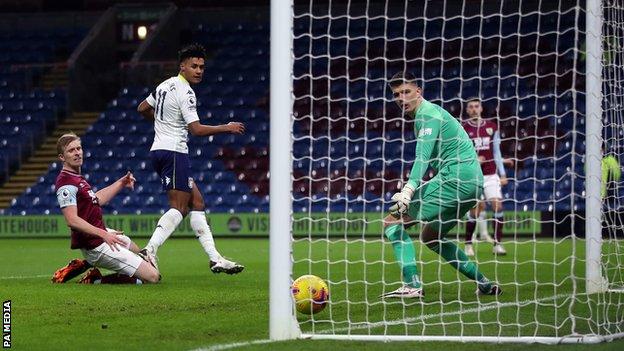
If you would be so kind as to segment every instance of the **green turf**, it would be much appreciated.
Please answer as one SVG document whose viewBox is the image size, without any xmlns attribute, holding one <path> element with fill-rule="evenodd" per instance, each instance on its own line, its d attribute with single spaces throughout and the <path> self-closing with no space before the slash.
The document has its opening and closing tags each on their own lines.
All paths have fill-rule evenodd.
<svg viewBox="0 0 624 351">
<path fill-rule="evenodd" d="M 0 240 L 0 300 L 12 299 L 12 327 L 13 349 L 20 350 L 186 350 L 268 338 L 268 240 L 216 240 L 222 252 L 243 262 L 248 268 L 239 276 L 213 275 L 208 269 L 207 258 L 194 239 L 172 239 L 159 251 L 163 282 L 155 286 L 55 285 L 49 283 L 49 274 L 80 253 L 68 249 L 69 241 L 52 239 L 22 240 Z M 578 332 L 616 327 L 604 323 L 597 325 L 584 319 L 590 317 L 605 321 L 621 320 L 623 313 L 622 295 L 610 294 L 604 296 L 613 302 L 609 307 L 597 298 L 579 294 L 575 299 L 564 296 L 584 289 L 582 282 L 584 262 L 571 253 L 583 251 L 579 242 L 574 250 L 569 240 L 555 245 L 551 242 L 527 243 L 506 247 L 511 254 L 495 263 L 485 243 L 479 247 L 478 254 L 483 272 L 502 283 L 506 293 L 499 298 L 499 302 L 528 301 L 523 307 L 491 308 L 493 297 L 476 301 L 474 284 L 459 278 L 449 266 L 440 263 L 427 249 L 421 250 L 426 293 L 423 303 L 382 302 L 377 297 L 381 292 L 397 286 L 398 268 L 393 264 L 390 245 L 377 242 L 318 241 L 312 244 L 300 241 L 295 243 L 295 275 L 311 272 L 330 281 L 332 305 L 313 319 L 300 316 L 303 330 L 325 333 L 350 326 L 352 334 L 378 334 L 384 332 L 381 324 L 365 325 L 360 322 L 385 322 L 388 334 L 423 334 L 555 335 L 569 334 L 573 324 Z M 375 343 L 297 340 L 288 342 L 247 346 L 239 349 L 305 350 L 334 349 L 395 350 L 418 347 L 436 351 L 452 347 L 469 350 L 500 350 L 500 345 L 432 343 Z M 624 341 L 591 346 L 594 350 L 624 349 Z M 530 347 L 534 349 L 586 349 L 586 346 Z M 521 345 L 506 345 L 504 349 L 526 349 Z M 545 301 L 540 305 L 530 302 L 535 296 Z M 578 318 L 571 320 L 567 311 L 571 309 Z M 529 262 L 535 254 L 540 264 Z M 313 261 L 304 260 L 310 251 Z M 555 295 L 563 296 L 553 300 L 547 299 Z"/>
</svg>

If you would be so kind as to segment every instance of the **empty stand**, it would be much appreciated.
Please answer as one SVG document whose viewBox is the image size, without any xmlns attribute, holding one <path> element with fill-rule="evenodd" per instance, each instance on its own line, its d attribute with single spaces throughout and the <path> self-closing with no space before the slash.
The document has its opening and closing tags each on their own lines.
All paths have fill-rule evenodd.
<svg viewBox="0 0 624 351">
<path fill-rule="evenodd" d="M 302 33 L 324 35 L 328 30 L 326 20 L 319 19 L 311 23 L 304 17 L 295 20 L 294 111 L 294 211 L 326 211 L 328 202 L 331 211 L 380 210 L 408 173 L 414 154 L 413 125 L 404 119 L 392 102 L 386 84 L 387 75 L 402 69 L 406 58 L 408 68 L 423 79 L 424 94 L 427 99 L 441 104 L 457 117 L 461 117 L 464 99 L 479 95 L 483 98 L 485 118 L 496 118 L 501 131 L 503 157 L 517 157 L 516 166 L 507 172 L 511 183 L 504 188 L 504 205 L 507 210 L 529 209 L 540 210 L 566 209 L 566 201 L 554 201 L 562 194 L 580 194 L 583 187 L 583 135 L 572 131 L 583 127 L 584 101 L 582 93 L 571 94 L 573 80 L 569 74 L 574 68 L 574 35 L 566 36 L 568 26 L 574 24 L 574 11 L 551 16 L 561 18 L 557 30 L 562 34 L 556 44 L 549 42 L 548 34 L 533 33 L 532 18 L 524 19 L 517 33 L 518 16 L 492 16 L 482 21 L 481 35 L 495 35 L 514 23 L 510 39 L 485 41 L 422 40 L 422 23 L 395 21 L 353 19 L 349 21 L 350 42 L 340 38 L 316 40 Z M 268 211 L 269 120 L 268 111 L 268 23 L 246 22 L 203 23 L 193 31 L 194 39 L 204 44 L 210 52 L 203 82 L 194 88 L 198 97 L 198 111 L 203 123 L 211 125 L 243 120 L 247 126 L 247 135 L 221 135 L 203 138 L 191 137 L 189 143 L 194 175 L 205 197 L 208 210 L 213 212 Z M 83 142 L 87 157 L 83 171 L 94 185 L 102 187 L 132 169 L 138 179 L 137 190 L 114 199 L 107 210 L 115 213 L 140 213 L 165 211 L 167 207 L 158 177 L 153 173 L 148 154 L 153 137 L 153 126 L 135 112 L 136 105 L 155 87 L 124 87 L 86 133 Z M 53 164 L 47 173 L 12 204 L 8 213 L 27 213 L 58 212 L 52 186 L 59 169 Z M 456 38 L 461 30 L 470 31 L 470 25 L 437 27 L 436 21 L 425 26 L 428 34 L 443 38 Z M 539 75 L 522 72 L 524 65 L 545 67 Z M 330 30 L 342 33 L 340 21 L 334 21 Z M 10 159 L 1 159 L 3 167 L 10 167 Z M 417 38 L 404 45 L 403 36 Z M 576 84 L 582 84 L 582 73 L 577 73 Z M 7 108 L 19 110 L 20 104 L 9 104 Z M 357 39 L 358 34 L 371 39 Z"/>
</svg>

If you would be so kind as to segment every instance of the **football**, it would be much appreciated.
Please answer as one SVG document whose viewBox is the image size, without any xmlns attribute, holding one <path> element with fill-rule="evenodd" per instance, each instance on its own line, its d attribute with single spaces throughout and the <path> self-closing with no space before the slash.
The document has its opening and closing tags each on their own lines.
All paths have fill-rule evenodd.
<svg viewBox="0 0 624 351">
<path fill-rule="evenodd" d="M 328 286 L 324 280 L 314 275 L 304 275 L 295 280 L 292 285 L 291 289 L 293 297 L 294 297 L 297 311 L 304 314 L 315 314 L 322 311 L 326 306 L 329 299 L 329 290 Z"/>
</svg>

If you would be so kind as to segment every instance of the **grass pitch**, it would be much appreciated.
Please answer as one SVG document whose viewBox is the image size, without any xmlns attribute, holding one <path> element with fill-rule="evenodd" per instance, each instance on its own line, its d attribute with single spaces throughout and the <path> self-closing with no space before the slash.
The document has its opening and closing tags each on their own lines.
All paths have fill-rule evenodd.
<svg viewBox="0 0 624 351">
<path fill-rule="evenodd" d="M 158 285 L 131 286 L 52 284 L 48 282 L 54 270 L 81 253 L 69 250 L 69 241 L 57 239 L 0 239 L 0 300 L 12 300 L 12 348 L 19 350 L 190 350 L 268 338 L 268 240 L 252 239 L 243 240 L 217 239 L 218 246 L 223 253 L 244 263 L 247 269 L 238 276 L 214 275 L 209 271 L 207 258 L 195 239 L 174 239 L 167 242 L 159 252 L 163 282 Z M 582 243 L 563 240 L 556 245 L 552 242 L 507 244 L 508 256 L 494 260 L 488 244 L 480 244 L 477 255 L 482 270 L 492 279 L 501 282 L 505 293 L 498 298 L 475 298 L 475 285 L 458 276 L 455 271 L 426 249 L 419 249 L 426 295 L 423 302 L 380 301 L 376 296 L 397 286 L 399 270 L 393 262 L 391 246 L 380 242 L 308 241 L 294 242 L 295 276 L 310 272 L 329 280 L 332 303 L 326 310 L 312 318 L 299 315 L 303 332 L 364 334 L 433 335 L 567 335 L 574 329 L 582 332 L 621 328 L 622 309 L 624 293 L 587 297 L 583 292 L 584 263 L 581 259 Z M 244 346 L 237 349 L 306 350 L 334 349 L 339 350 L 404 350 L 409 348 L 477 350 L 525 350 L 527 345 L 504 345 L 440 343 L 382 343 L 297 340 L 287 342 Z M 624 350 L 623 340 L 591 346 L 595 350 Z M 567 346 L 529 346 L 538 350 L 585 350 L 587 345 Z M 589 322 L 588 317 L 596 317 L 600 324 Z M 140 247 L 146 239 L 137 239 Z M 570 309 L 578 318 L 570 318 Z M 524 301 L 519 308 L 514 301 Z"/>
</svg>

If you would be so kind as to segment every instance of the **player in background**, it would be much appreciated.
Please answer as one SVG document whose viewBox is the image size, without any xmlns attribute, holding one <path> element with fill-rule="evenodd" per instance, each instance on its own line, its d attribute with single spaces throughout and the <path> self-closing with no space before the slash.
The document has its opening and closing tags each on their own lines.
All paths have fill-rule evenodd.
<svg viewBox="0 0 624 351">
<path fill-rule="evenodd" d="M 481 192 L 483 177 L 473 145 L 458 121 L 441 107 L 424 99 L 419 85 L 412 74 L 399 73 L 393 76 L 389 84 L 395 100 L 407 118 L 414 118 L 414 132 L 417 139 L 414 163 L 408 181 L 400 191 L 391 198 L 396 203 L 390 207 L 390 213 L 384 220 L 384 234 L 391 242 L 395 256 L 401 267 L 403 286 L 394 291 L 382 295 L 383 298 L 420 298 L 424 296 L 421 280 L 416 261 L 416 248 L 405 229 L 417 222 L 423 222 L 420 239 L 427 247 L 442 257 L 454 268 L 468 278 L 477 282 L 477 294 L 496 295 L 501 293 L 500 287 L 492 283 L 479 271 L 477 267 L 454 242 L 446 239 L 446 235 L 469 209 L 474 207 Z M 436 175 L 427 182 L 421 180 L 429 166 L 436 171 Z"/>
<path fill-rule="evenodd" d="M 157 266 L 157 251 L 178 226 L 186 215 L 190 215 L 190 225 L 210 260 L 210 269 L 215 273 L 237 274 L 243 270 L 244 266 L 226 259 L 216 249 L 211 230 L 206 220 L 204 199 L 192 178 L 187 146 L 188 132 L 196 136 L 207 136 L 219 133 L 229 133 L 240 134 L 244 133 L 244 124 L 236 122 L 231 122 L 225 125 L 209 126 L 200 123 L 196 108 L 196 97 L 191 85 L 200 83 L 204 72 L 205 50 L 200 44 L 192 44 L 179 51 L 179 74 L 164 81 L 138 106 L 137 110 L 145 118 L 154 121 L 155 138 L 150 150 L 150 155 L 154 167 L 161 179 L 163 189 L 167 192 L 170 209 L 160 218 L 148 244 L 142 252 Z"/>
<path fill-rule="evenodd" d="M 56 179 L 56 193 L 59 205 L 67 224 L 71 230 L 71 249 L 80 249 L 89 266 L 95 267 L 81 279 L 79 283 L 126 284 L 157 283 L 160 279 L 160 274 L 156 268 L 138 255 L 139 249 L 136 244 L 132 242 L 130 238 L 115 230 L 107 229 L 104 225 L 101 206 L 106 204 L 118 193 L 125 188 L 134 189 L 135 178 L 130 172 L 112 184 L 94 193 L 89 183 L 81 173 L 81 167 L 83 163 L 83 152 L 80 138 L 71 132 L 60 137 L 57 142 L 58 157 L 63 162 L 62 169 Z M 75 272 L 84 269 L 86 265 L 74 265 L 70 262 L 68 266 L 58 271 L 55 275 L 59 282 L 67 281 L 69 277 L 75 276 Z M 110 275 L 102 276 L 98 267 L 117 272 Z M 77 262 L 82 260 L 72 260 Z"/>
<path fill-rule="evenodd" d="M 622 228 L 624 228 L 621 212 L 621 198 L 619 188 L 622 170 L 613 147 L 607 144 L 607 153 L 604 152 L 605 148 L 601 147 L 601 152 L 604 156 L 601 162 L 601 169 L 602 173 L 601 182 L 601 198 L 603 205 L 603 230 L 602 228 L 603 237 L 618 238 L 622 238 Z"/>
<path fill-rule="evenodd" d="M 487 214 L 486 205 L 484 201 L 479 201 L 478 206 L 478 215 L 476 219 L 476 229 L 479 234 L 479 239 L 482 241 L 486 241 L 490 243 L 494 243 L 494 239 L 491 236 L 488 231 Z M 513 159 L 508 158 L 504 158 L 503 161 L 504 166 L 513 167 L 515 163 Z"/>
<path fill-rule="evenodd" d="M 500 134 L 496 123 L 482 119 L 481 115 L 483 110 L 481 102 L 478 98 L 472 98 L 467 101 L 466 109 L 469 119 L 462 122 L 463 127 L 474 144 L 484 177 L 484 189 L 483 196 L 490 204 L 494 213 L 494 221 L 495 227 L 493 253 L 497 255 L 506 255 L 506 251 L 502 245 L 503 228 L 504 224 L 501 187 L 508 183 L 500 149 Z M 468 256 L 474 256 L 472 240 L 476 225 L 476 221 L 480 214 L 481 206 L 477 205 L 468 212 L 468 220 L 466 225 L 465 242 L 465 251 Z"/>
</svg>

